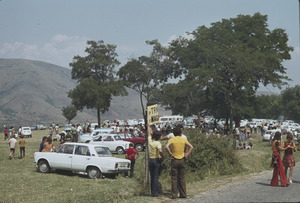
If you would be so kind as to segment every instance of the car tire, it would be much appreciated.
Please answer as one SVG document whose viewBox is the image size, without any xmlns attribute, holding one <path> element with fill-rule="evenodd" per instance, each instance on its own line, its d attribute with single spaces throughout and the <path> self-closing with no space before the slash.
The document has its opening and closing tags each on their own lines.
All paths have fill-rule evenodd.
<svg viewBox="0 0 300 203">
<path fill-rule="evenodd" d="M 47 161 L 45 160 L 43 160 L 39 162 L 38 165 L 38 171 L 42 173 L 49 173 L 50 171 L 50 167 Z"/>
<path fill-rule="evenodd" d="M 117 147 L 116 150 L 117 154 L 121 154 L 120 155 L 125 153 L 125 150 L 121 147 Z"/>
<path fill-rule="evenodd" d="M 142 152 L 144 148 L 142 144 L 137 144 L 136 143 L 135 148 L 138 152 Z"/>
<path fill-rule="evenodd" d="M 94 179 L 99 179 L 101 175 L 101 173 L 99 169 L 95 167 L 89 167 L 87 170 L 87 174 L 89 178 Z"/>
</svg>

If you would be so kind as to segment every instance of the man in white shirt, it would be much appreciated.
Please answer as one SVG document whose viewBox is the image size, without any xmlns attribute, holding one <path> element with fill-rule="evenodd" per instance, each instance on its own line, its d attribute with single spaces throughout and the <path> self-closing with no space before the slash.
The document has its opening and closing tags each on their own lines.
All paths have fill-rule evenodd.
<svg viewBox="0 0 300 203">
<path fill-rule="evenodd" d="M 15 152 L 17 140 L 15 139 L 15 135 L 12 135 L 10 141 L 9 139 L 9 143 L 8 143 L 10 147 L 10 155 L 9 159 L 12 160 L 10 159 L 14 159 Z"/>
<path fill-rule="evenodd" d="M 171 133 L 170 133 L 166 136 L 160 138 L 160 140 L 164 140 L 174 138 L 175 137 L 172 131 Z M 183 126 L 180 124 L 175 127 L 179 127 L 183 133 Z M 181 137 L 187 140 L 187 137 L 185 135 L 181 134 Z"/>
<path fill-rule="evenodd" d="M 77 124 L 77 131 L 76 129 L 78 136 L 81 134 L 82 130 L 82 128 L 80 124 Z"/>
</svg>

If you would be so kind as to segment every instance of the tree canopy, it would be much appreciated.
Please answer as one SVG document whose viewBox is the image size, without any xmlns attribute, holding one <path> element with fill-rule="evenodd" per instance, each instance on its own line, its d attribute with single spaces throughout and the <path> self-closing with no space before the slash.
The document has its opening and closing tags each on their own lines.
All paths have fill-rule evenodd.
<svg viewBox="0 0 300 203">
<path fill-rule="evenodd" d="M 72 119 L 76 117 L 77 113 L 77 110 L 75 106 L 74 105 L 70 105 L 70 106 L 63 107 L 62 110 L 62 115 L 67 119 L 68 123 L 70 123 Z"/>
<path fill-rule="evenodd" d="M 285 84 L 288 79 L 286 75 L 286 69 L 282 64 L 283 61 L 291 58 L 289 52 L 294 49 L 287 44 L 288 37 L 284 30 L 279 28 L 272 30 L 268 29 L 267 16 L 256 13 L 252 16 L 248 15 L 238 15 L 236 18 L 224 19 L 220 22 L 212 23 L 211 27 L 201 26 L 190 33 L 191 39 L 180 37 L 174 40 L 166 47 L 162 48 L 155 41 L 154 52 L 160 52 L 164 57 L 161 58 L 164 65 L 157 67 L 166 77 L 181 78 L 179 82 L 173 85 L 173 91 L 161 90 L 166 94 L 170 93 L 175 101 L 164 101 L 165 105 L 178 112 L 178 108 L 172 107 L 172 103 L 176 102 L 176 98 L 181 98 L 186 94 L 179 90 L 179 88 L 184 88 L 195 95 L 192 100 L 186 100 L 187 104 L 182 106 L 181 113 L 187 112 L 187 108 L 194 106 L 201 106 L 204 108 L 191 108 L 195 111 L 202 111 L 206 109 L 213 115 L 225 118 L 230 118 L 231 123 L 243 114 L 250 114 L 253 109 L 249 108 L 249 102 L 261 84 L 266 85 L 270 84 L 274 86 L 280 87 Z M 167 84 L 164 88 L 170 88 Z M 193 112 L 197 115 L 200 112 Z"/>
<path fill-rule="evenodd" d="M 72 100 L 72 104 L 79 110 L 83 110 L 83 108 L 96 109 L 97 113 L 98 125 L 101 126 L 100 113 L 106 113 L 109 109 L 112 98 L 112 96 L 116 96 L 123 95 L 127 93 L 125 89 L 121 83 L 117 80 L 116 75 L 115 67 L 121 63 L 117 59 L 117 53 L 115 52 L 116 46 L 114 45 L 106 44 L 102 41 L 94 42 L 96 41 L 89 41 L 86 43 L 90 46 L 85 49 L 87 56 L 83 57 L 79 56 L 75 56 L 72 63 L 69 64 L 72 68 L 72 79 L 76 79 L 78 83 L 76 87 L 73 90 L 69 91 L 68 95 Z"/>
</svg>

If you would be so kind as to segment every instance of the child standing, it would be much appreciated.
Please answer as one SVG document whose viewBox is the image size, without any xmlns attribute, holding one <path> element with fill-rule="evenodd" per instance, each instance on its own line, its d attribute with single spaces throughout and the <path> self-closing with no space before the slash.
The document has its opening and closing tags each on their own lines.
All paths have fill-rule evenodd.
<svg viewBox="0 0 300 203">
<path fill-rule="evenodd" d="M 20 150 L 20 159 L 25 158 L 25 146 L 26 142 L 23 135 L 20 136 L 21 139 L 19 140 Z"/>
<path fill-rule="evenodd" d="M 287 172 L 289 167 L 290 169 L 289 178 L 288 180 L 290 184 L 292 184 L 292 180 L 293 168 L 295 165 L 295 161 L 293 153 L 294 152 L 296 151 L 296 147 L 294 142 L 292 141 L 293 139 L 293 135 L 289 133 L 287 135 L 287 141 L 283 143 L 284 156 L 283 160 L 283 164 L 285 168 L 285 173 L 287 177 Z"/>
<path fill-rule="evenodd" d="M 130 160 L 131 162 L 130 173 L 130 177 L 133 177 L 134 175 L 134 170 L 135 160 L 140 156 L 139 153 L 134 147 L 133 143 L 130 143 L 129 145 L 129 149 L 126 151 L 125 158 Z"/>
</svg>

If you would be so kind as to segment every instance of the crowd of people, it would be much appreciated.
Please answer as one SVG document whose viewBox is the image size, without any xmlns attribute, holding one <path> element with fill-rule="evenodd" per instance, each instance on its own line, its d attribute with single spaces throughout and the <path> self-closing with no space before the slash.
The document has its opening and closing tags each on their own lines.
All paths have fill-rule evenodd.
<svg viewBox="0 0 300 203">
<path fill-rule="evenodd" d="M 162 187 L 159 181 L 162 160 L 166 157 L 170 157 L 171 161 L 171 196 L 174 200 L 178 197 L 183 198 L 187 197 L 185 178 L 185 163 L 194 148 L 188 141 L 186 136 L 182 134 L 184 126 L 180 124 L 178 124 L 172 128 L 165 126 L 162 129 L 154 125 L 148 126 L 149 168 L 151 180 L 151 196 L 157 196 L 162 192 Z M 279 186 L 279 176 L 281 181 L 280 185 L 286 187 L 293 183 L 292 178 L 295 161 L 293 153 L 297 150 L 294 141 L 294 135 L 288 132 L 286 136 L 286 141 L 282 141 L 282 136 L 281 132 L 276 132 L 272 142 L 272 156 L 271 165 L 273 168 L 273 174 L 271 182 L 271 186 Z M 56 150 L 53 142 L 59 134 L 60 147 L 64 143 L 67 136 L 65 131 L 59 132 L 59 125 L 52 124 L 49 128 L 48 136 L 44 136 L 40 145 L 39 152 L 52 152 Z M 17 144 L 16 136 L 19 136 L 20 158 L 25 158 L 25 149 L 26 141 L 20 133 L 16 133 L 13 126 L 4 129 L 4 139 L 8 141 L 10 152 L 9 160 L 15 159 L 15 152 Z M 233 148 L 238 150 L 253 149 L 253 144 L 248 140 L 254 132 L 258 133 L 264 130 L 263 128 L 258 131 L 254 128 L 249 131 L 248 129 L 234 128 Z M 78 125 L 73 124 L 70 131 L 71 139 L 70 141 L 77 142 L 79 134 L 91 132 L 91 128 L 90 124 Z M 129 149 L 125 152 L 125 158 L 131 160 L 130 177 L 134 177 L 134 173 L 135 161 L 140 157 L 139 153 L 131 142 Z M 119 132 L 123 131 L 127 131 L 136 136 L 145 137 L 146 130 L 143 125 L 138 125 L 132 128 L 128 126 L 122 127 L 116 125 L 114 130 Z M 169 155 L 165 156 L 161 140 L 168 140 L 165 149 Z M 109 122 L 101 127 L 110 127 Z M 281 151 L 285 152 L 282 160 L 281 158 Z M 218 135 L 218 129 L 214 133 Z M 51 136 L 56 135 L 54 138 Z"/>
</svg>

